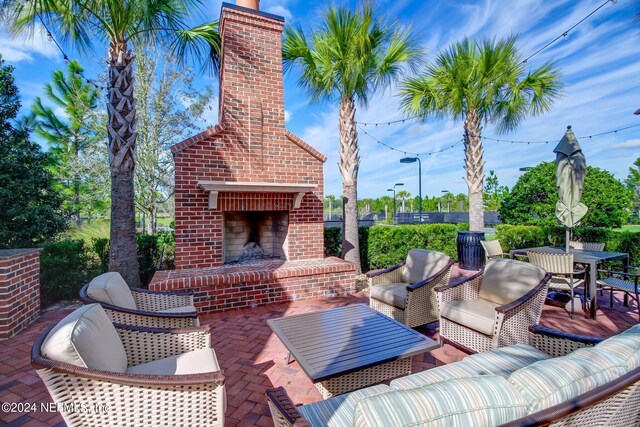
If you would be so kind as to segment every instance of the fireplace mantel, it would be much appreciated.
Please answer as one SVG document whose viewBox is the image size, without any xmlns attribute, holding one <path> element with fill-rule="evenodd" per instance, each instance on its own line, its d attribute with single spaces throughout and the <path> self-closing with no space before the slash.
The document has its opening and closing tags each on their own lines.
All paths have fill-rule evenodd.
<svg viewBox="0 0 640 427">
<path fill-rule="evenodd" d="M 303 197 L 308 192 L 312 191 L 316 188 L 316 184 L 296 183 L 277 183 L 261 182 L 257 183 L 239 182 L 217 181 L 199 181 L 197 185 L 204 190 L 209 193 L 209 209 L 213 210 L 217 209 L 217 201 L 219 192 L 236 192 L 259 193 L 291 193 L 294 197 L 294 209 L 300 208 Z"/>
</svg>

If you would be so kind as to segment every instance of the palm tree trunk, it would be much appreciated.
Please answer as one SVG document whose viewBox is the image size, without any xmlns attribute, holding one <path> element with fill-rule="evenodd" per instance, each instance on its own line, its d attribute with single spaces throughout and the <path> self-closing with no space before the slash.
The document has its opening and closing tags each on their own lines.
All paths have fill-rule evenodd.
<svg viewBox="0 0 640 427">
<path fill-rule="evenodd" d="M 465 152 L 465 164 L 466 176 L 465 180 L 468 186 L 469 196 L 469 223 L 471 231 L 483 231 L 484 227 L 483 188 L 484 175 L 483 168 L 484 164 L 483 159 L 483 150 L 481 138 L 481 132 L 480 117 L 476 110 L 471 110 L 467 112 L 464 124 Z"/>
<path fill-rule="evenodd" d="M 136 103 L 133 93 L 133 55 L 128 49 L 126 43 L 112 39 L 108 53 L 109 84 L 108 117 L 109 159 L 111 171 L 111 234 L 109 271 L 118 271 L 131 287 L 140 287 L 139 266 L 137 257 L 134 194 L 134 180 L 136 157 L 136 139 L 137 135 L 135 109 Z"/>
<path fill-rule="evenodd" d="M 343 205 L 344 209 L 343 226 L 342 258 L 356 265 L 356 273 L 361 274 L 361 265 L 359 247 L 357 200 L 357 177 L 359 165 L 359 152 L 355 118 L 355 103 L 351 97 L 343 97 L 340 102 L 339 117 L 340 156 L 339 167 L 342 176 L 343 192 Z"/>
</svg>

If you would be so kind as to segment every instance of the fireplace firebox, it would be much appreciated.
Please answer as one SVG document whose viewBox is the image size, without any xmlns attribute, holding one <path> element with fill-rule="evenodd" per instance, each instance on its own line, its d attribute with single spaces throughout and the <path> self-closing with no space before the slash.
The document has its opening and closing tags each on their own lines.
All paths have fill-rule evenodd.
<svg viewBox="0 0 640 427">
<path fill-rule="evenodd" d="M 262 259 L 287 259 L 287 243 L 289 216 L 288 211 L 247 211 L 243 212 L 224 212 L 223 242 L 224 262 L 229 263 L 245 262 Z"/>
</svg>

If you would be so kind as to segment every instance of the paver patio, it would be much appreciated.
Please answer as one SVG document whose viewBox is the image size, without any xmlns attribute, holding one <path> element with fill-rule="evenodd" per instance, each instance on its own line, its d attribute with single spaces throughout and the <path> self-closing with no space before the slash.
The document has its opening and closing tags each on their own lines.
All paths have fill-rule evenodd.
<svg viewBox="0 0 640 427">
<path fill-rule="evenodd" d="M 201 323 L 212 325 L 212 343 L 226 378 L 228 405 L 226 416 L 227 426 L 271 426 L 272 422 L 263 391 L 270 387 L 284 386 L 296 404 L 307 404 L 321 399 L 320 394 L 295 361 L 287 366 L 284 360 L 287 351 L 267 325 L 266 319 L 359 303 L 368 303 L 366 292 L 361 292 L 353 296 L 291 303 L 214 313 L 201 317 Z M 31 345 L 43 329 L 67 315 L 72 309 L 47 311 L 33 324 L 14 338 L 0 342 L 0 402 L 27 402 L 32 403 L 51 402 L 48 392 L 30 365 Z M 637 312 L 634 304 L 625 308 L 622 303 L 622 294 L 616 295 L 613 309 L 609 309 L 609 295 L 599 296 L 599 307 L 597 320 L 588 319 L 586 314 L 578 309 L 573 320 L 561 309 L 545 305 L 541 323 L 552 328 L 580 334 L 604 337 L 611 336 L 637 323 Z M 15 426 L 64 426 L 60 414 L 48 412 L 8 413 L 1 411 L 0 416 L 0 425 Z M 460 360 L 467 354 L 448 345 L 413 358 L 413 371 L 416 372 Z M 417 329 L 427 336 L 438 339 L 437 322 Z M 458 278 L 467 272 L 455 272 Z"/>
</svg>

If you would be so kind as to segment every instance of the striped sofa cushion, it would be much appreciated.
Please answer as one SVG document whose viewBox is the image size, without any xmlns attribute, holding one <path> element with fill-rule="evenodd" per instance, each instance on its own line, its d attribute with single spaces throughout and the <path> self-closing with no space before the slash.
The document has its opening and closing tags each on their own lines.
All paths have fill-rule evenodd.
<svg viewBox="0 0 640 427">
<path fill-rule="evenodd" d="M 483 374 L 498 375 L 507 378 L 509 375 L 517 370 L 542 360 L 550 359 L 551 356 L 531 346 L 524 344 L 516 344 L 507 347 L 503 347 L 495 349 L 489 352 L 479 353 L 468 356 L 464 359 L 464 362 L 474 366 Z"/>
<path fill-rule="evenodd" d="M 525 416 L 527 403 L 510 385 L 504 378 L 496 376 L 481 376 L 477 377 L 454 379 L 414 389 L 397 390 L 364 399 L 356 404 L 353 426 L 364 427 L 382 427 L 412 425 L 426 425 L 434 427 L 467 426 L 487 426 L 498 425 Z"/>
<path fill-rule="evenodd" d="M 620 334 L 607 339 L 596 345 L 596 348 L 614 354 L 625 361 L 629 370 L 632 370 L 640 366 L 640 324 L 639 324 L 632 327 Z"/>
<path fill-rule="evenodd" d="M 297 408 L 304 418 L 314 427 L 326 426 L 333 427 L 351 427 L 353 424 L 353 416 L 356 403 L 365 398 L 390 391 L 390 387 L 386 385 L 377 385 L 325 400 L 302 406 Z"/>
<path fill-rule="evenodd" d="M 396 389 L 410 389 L 424 386 L 452 379 L 473 377 L 478 376 L 484 373 L 475 366 L 464 362 L 456 362 L 451 364 L 430 369 L 393 380 L 390 384 L 391 388 Z"/>
<path fill-rule="evenodd" d="M 530 366 L 517 370 L 509 377 L 509 381 L 522 395 L 529 403 L 528 413 L 545 409 L 587 392 L 624 374 L 628 370 L 623 360 L 607 352 L 594 348 L 582 348 L 566 356 L 537 362 Z"/>
</svg>

